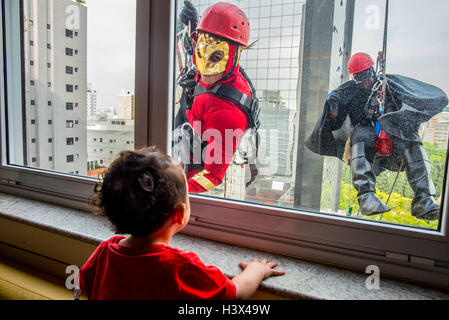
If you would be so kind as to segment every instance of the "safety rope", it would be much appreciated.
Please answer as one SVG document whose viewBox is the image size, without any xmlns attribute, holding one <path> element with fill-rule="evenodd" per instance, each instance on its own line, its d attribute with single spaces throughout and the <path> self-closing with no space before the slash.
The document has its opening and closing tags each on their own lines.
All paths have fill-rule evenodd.
<svg viewBox="0 0 449 320">
<path fill-rule="evenodd" d="M 398 180 L 399 176 L 402 171 L 404 164 L 403 160 L 401 163 L 401 165 L 397 173 L 396 177 L 389 194 L 388 198 L 386 202 L 387 207 L 388 205 L 395 187 Z M 382 213 L 379 220 L 377 221 L 381 221 L 383 219 L 384 213 Z"/>
</svg>

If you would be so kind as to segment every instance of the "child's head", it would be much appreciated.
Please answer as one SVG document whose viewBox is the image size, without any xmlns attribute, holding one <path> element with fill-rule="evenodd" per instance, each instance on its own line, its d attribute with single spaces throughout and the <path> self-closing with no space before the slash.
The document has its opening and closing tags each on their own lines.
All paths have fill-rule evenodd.
<svg viewBox="0 0 449 320">
<path fill-rule="evenodd" d="M 186 177 L 180 165 L 168 156 L 158 151 L 153 147 L 135 151 L 123 151 L 110 166 L 104 177 L 103 181 L 96 185 L 91 202 L 99 211 L 107 216 L 114 226 L 118 234 L 130 234 L 136 237 L 145 237 L 156 232 L 184 205 L 189 211 Z"/>
</svg>

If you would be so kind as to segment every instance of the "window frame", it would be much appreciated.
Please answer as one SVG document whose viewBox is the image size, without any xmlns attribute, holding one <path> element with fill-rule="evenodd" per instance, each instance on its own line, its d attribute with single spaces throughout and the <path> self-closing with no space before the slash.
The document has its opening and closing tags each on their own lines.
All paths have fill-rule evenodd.
<svg viewBox="0 0 449 320">
<path fill-rule="evenodd" d="M 191 195 L 191 219 L 184 233 L 224 242 L 363 271 L 368 265 L 377 264 L 382 274 L 441 287 L 449 287 L 449 256 L 448 175 L 446 174 L 444 189 L 443 217 L 440 223 L 440 231 L 432 231 L 335 216 L 301 210 L 286 209 L 228 200 Z M 174 93 L 173 77 L 175 64 L 174 49 L 174 17 L 176 10 L 176 0 L 159 1 L 153 0 L 137 0 L 136 45 L 136 103 L 135 139 L 136 149 L 154 144 L 164 151 L 169 151 L 171 136 L 170 124 L 173 117 L 172 104 Z M 1 36 L 0 65 L 2 76 L 0 92 L 1 108 L 0 118 L 1 122 L 0 191 L 81 209 L 88 210 L 87 201 L 96 182 L 94 179 L 12 165 L 8 165 L 11 156 L 6 152 L 9 143 L 8 134 L 14 119 L 5 120 L 9 113 L 6 105 L 24 103 L 22 93 L 24 74 L 21 58 L 18 66 L 14 54 L 18 44 L 11 41 L 11 35 L 3 32 L 4 25 L 11 25 L 22 32 L 20 6 L 16 0 L 4 0 L 0 28 Z M 435 260 L 436 266 L 430 266 L 425 258 Z"/>
</svg>

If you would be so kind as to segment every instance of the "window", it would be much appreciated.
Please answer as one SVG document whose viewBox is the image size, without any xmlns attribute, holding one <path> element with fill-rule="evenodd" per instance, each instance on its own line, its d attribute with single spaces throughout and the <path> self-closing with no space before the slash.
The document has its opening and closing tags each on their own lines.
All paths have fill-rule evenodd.
<svg viewBox="0 0 449 320">
<path fill-rule="evenodd" d="M 51 49 L 51 44 L 47 44 L 47 49 Z"/>
<path fill-rule="evenodd" d="M 30 46 L 33 46 L 34 44 L 34 43 L 31 39 L 30 41 Z"/>
<path fill-rule="evenodd" d="M 30 66 L 34 66 L 34 61 L 32 60 L 30 60 Z"/>
<path fill-rule="evenodd" d="M 283 4 L 275 16 L 259 9 L 252 11 L 250 19 L 252 28 L 250 42 L 267 38 L 269 42 L 242 52 L 241 64 L 251 75 L 261 106 L 262 135 L 259 162 L 260 174 L 249 188 L 244 188 L 249 176 L 248 168 L 232 164 L 223 184 L 205 194 L 191 195 L 192 217 L 188 232 L 222 241 L 232 238 L 233 242 L 296 256 L 363 269 L 366 262 L 377 261 L 394 275 L 417 279 L 425 279 L 434 284 L 447 275 L 444 265 L 448 265 L 448 219 L 444 218 L 436 225 L 411 227 L 406 223 L 379 222 L 366 217 L 354 217 L 357 207 L 351 184 L 350 169 L 339 160 L 312 154 L 303 143 L 319 118 L 329 92 L 348 79 L 345 66 L 348 56 L 357 50 L 365 50 L 374 55 L 382 48 L 382 40 L 383 26 L 366 30 L 366 4 L 356 2 L 353 14 L 346 18 L 351 11 L 348 1 L 328 1 L 320 8 L 312 1 L 288 0 L 272 3 L 271 7 Z M 183 1 L 176 1 L 177 7 L 171 8 L 172 1 L 166 1 L 150 8 L 149 1 L 138 0 L 139 22 L 136 36 L 137 44 L 135 140 L 137 148 L 157 141 L 160 148 L 170 152 L 173 119 L 170 115 L 175 115 L 175 82 L 178 72 L 176 52 L 172 50 L 176 35 L 166 36 L 169 30 L 175 30 L 175 14 L 182 9 Z M 20 135 L 32 115 L 20 118 L 21 111 L 6 120 L 9 124 L 9 160 L 0 170 L 13 170 L 9 166 L 31 164 L 20 152 L 29 148 Z M 21 79 L 12 78 L 12 74 L 19 76 L 23 67 L 9 58 L 21 55 L 11 49 L 2 62 L 8 64 L 4 85 L 8 85 L 7 109 L 9 117 L 21 100 Z M 399 63 L 404 56 L 399 48 L 408 47 L 407 37 L 396 34 L 388 41 L 399 41 L 389 49 L 391 72 L 406 73 L 411 63 Z M 34 172 L 56 182 L 42 185 L 44 192 L 70 197 L 71 187 L 49 189 L 60 184 L 71 185 L 63 177 L 33 168 Z M 58 123 L 66 122 L 66 128 L 74 128 L 75 119 L 86 132 L 88 139 L 97 133 L 95 129 L 110 123 L 96 123 L 74 113 L 71 120 L 53 118 Z M 77 172 L 86 177 L 86 163 L 107 166 L 107 161 L 86 157 L 81 151 L 79 161 L 72 160 L 65 173 Z M 431 26 L 425 26 L 410 7 L 402 5 L 403 11 L 413 16 L 414 26 L 424 35 Z M 447 206 L 443 191 L 447 181 L 446 173 L 437 178 L 442 205 Z M 417 35 L 408 27 L 403 29 L 424 47 L 429 47 L 430 39 Z M 413 263 L 414 257 L 432 260 L 438 266 L 419 268 Z M 193 1 L 200 15 L 214 0 Z M 395 176 L 390 173 L 390 177 L 379 177 L 377 186 L 385 188 Z M 293 5 L 293 18 L 283 19 L 284 5 Z M 4 21 L 5 31 L 8 35 L 20 35 L 13 25 Z M 390 257 L 403 254 L 411 262 L 397 263 Z M 259 7 L 256 2 L 235 1 L 236 4 L 251 3 L 243 11 Z M 77 199 L 87 198 L 90 192 L 82 190 L 73 196 Z M 437 69 L 447 79 L 447 67 L 443 63 Z M 95 181 L 79 179 L 75 182 L 92 186 Z M 111 94 L 111 101 L 97 106 L 115 105 L 116 97 Z M 340 55 L 340 45 L 352 42 L 352 48 L 343 47 Z M 362 45 L 361 39 L 369 39 L 367 48 Z M 83 142 L 85 135 L 72 132 L 71 136 L 78 135 Z M 113 114 L 113 110 L 102 109 L 103 114 Z M 440 85 L 436 77 L 427 81 Z M 395 194 L 391 200 L 393 204 L 399 203 Z M 77 54 L 85 56 L 84 50 L 80 47 Z M 122 141 L 132 142 L 130 138 L 121 136 Z M 433 12 L 447 12 L 441 7 Z M 65 136 L 54 143 L 64 143 Z M 80 66 L 79 72 L 84 75 L 85 69 Z M 73 49 L 65 53 L 73 57 Z M 430 34 L 439 34 L 436 27 Z M 443 156 L 444 167 L 447 163 L 446 155 Z M 351 38 L 345 33 L 352 29 Z M 7 47 L 9 38 L 3 37 Z M 30 61 L 30 57 L 25 55 L 24 61 Z M 310 75 L 319 76 L 319 82 Z M 5 5 L 15 5 L 12 0 Z M 418 6 L 421 14 L 425 8 Z M 363 32 L 373 32 L 364 37 Z M 440 143 L 437 136 L 433 143 Z M 354 24 L 346 25 L 354 19 Z"/>
<path fill-rule="evenodd" d="M 30 80 L 30 85 L 33 86 L 34 86 L 35 82 L 34 80 Z"/>
<path fill-rule="evenodd" d="M 73 56 L 73 49 L 69 48 L 66 48 L 66 55 L 69 56 Z"/>
<path fill-rule="evenodd" d="M 52 106 L 52 101 L 48 101 L 48 106 Z"/>
<path fill-rule="evenodd" d="M 52 137 L 51 139 L 50 137 L 48 140 L 48 143 L 52 143 L 53 141 Z"/>
<path fill-rule="evenodd" d="M 350 80 L 347 68 L 349 57 L 356 52 L 369 52 L 375 59 L 383 44 L 383 25 L 375 31 L 366 27 L 366 4 L 355 2 L 355 7 L 348 6 L 349 1 L 331 1 L 319 8 L 315 1 L 280 1 L 281 6 L 275 15 L 269 9 L 263 10 L 256 4 L 254 10 L 242 8 L 250 15 L 251 33 L 249 43 L 258 40 L 253 50 L 243 50 L 239 64 L 247 70 L 259 98 L 261 126 L 259 130 L 260 137 L 259 156 L 256 163 L 259 174 L 247 188 L 251 170 L 238 166 L 246 160 L 229 159 L 230 166 L 219 185 L 199 195 L 201 206 L 206 203 L 228 209 L 236 206 L 236 217 L 246 217 L 242 210 L 252 211 L 273 208 L 272 214 L 278 212 L 286 218 L 306 212 L 319 216 L 318 220 L 322 222 L 334 219 L 348 225 L 361 225 L 365 223 L 393 232 L 398 225 L 412 227 L 422 238 L 429 230 L 440 231 L 441 220 L 437 218 L 430 221 L 416 218 L 420 210 L 411 205 L 414 195 L 413 177 L 403 172 L 398 175 L 399 166 L 382 171 L 375 171 L 376 181 L 359 177 L 355 169 L 344 163 L 331 149 L 336 147 L 335 143 L 329 144 L 326 151 L 314 152 L 309 139 L 315 128 L 323 130 L 319 123 L 329 94 L 342 84 Z M 443 81 L 438 82 L 429 72 L 414 72 L 415 66 L 410 62 L 410 69 L 402 64 L 403 54 L 396 46 L 410 44 L 406 38 L 391 40 L 392 33 L 398 35 L 399 30 L 389 28 L 388 39 L 396 44 L 389 43 L 388 71 L 406 75 L 412 73 L 421 81 L 432 83 L 447 92 L 449 88 Z M 422 155 L 426 153 L 435 160 L 426 176 L 432 175 L 436 186 L 435 201 L 444 203 L 444 186 L 446 182 L 447 144 L 438 151 L 434 145 L 424 142 L 425 152 L 415 151 Z M 361 188 L 357 191 L 359 179 L 373 182 L 372 193 L 393 209 L 383 214 L 368 215 L 367 208 L 361 207 L 359 201 L 367 190 Z M 205 221 L 231 228 L 235 227 L 265 233 L 270 229 L 269 224 L 262 223 L 259 227 L 255 217 L 247 216 L 247 228 L 237 220 L 200 214 Z M 332 126 L 327 132 L 337 141 L 342 138 L 342 152 L 351 133 L 342 136 L 344 117 L 335 130 Z M 439 112 L 422 123 L 421 135 L 426 124 L 441 122 L 445 112 L 441 103 Z M 206 8 L 219 1 L 193 1 L 201 16 Z M 417 19 L 421 14 L 418 8 L 410 8 L 409 14 Z M 316 85 L 316 75 L 324 76 L 326 80 L 321 87 Z M 355 128 L 357 121 L 346 114 L 347 124 Z M 390 23 L 393 18 L 391 10 L 399 10 L 400 4 L 390 4 Z M 201 131 L 218 129 L 202 123 Z M 175 75 L 172 80 L 176 79 L 182 68 L 174 65 Z M 271 215 L 272 223 L 279 225 L 289 220 L 278 221 Z M 244 138 L 241 145 L 243 149 L 252 142 Z M 388 165 L 384 162 L 378 157 L 376 166 Z M 181 1 L 177 1 L 178 14 L 184 5 Z M 315 56 L 315 52 L 325 53 L 326 59 Z M 178 56 L 174 49 L 173 55 L 186 63 L 182 54 Z M 176 100 L 172 104 L 172 113 L 176 116 Z M 366 105 L 371 92 L 369 88 L 363 105 Z M 290 237 L 298 237 L 292 226 Z M 223 134 L 221 140 L 214 136 L 214 141 L 226 141 Z M 410 27 L 422 31 L 423 25 Z M 217 149 L 214 149 L 212 158 L 216 159 Z M 295 5 L 299 5 L 301 10 L 294 12 Z M 320 37 L 326 35 L 328 40 L 323 42 Z M 325 17 L 331 18 L 329 23 L 324 23 Z M 447 141 L 447 129 L 442 139 Z M 414 248 L 408 247 L 407 252 L 413 252 Z M 284 4 L 293 10 L 284 10 Z M 429 35 L 437 31 L 428 29 Z M 384 15 L 385 6 L 379 11 Z M 201 154 L 207 156 L 207 148 Z M 423 37 L 422 47 L 427 42 Z M 375 128 L 369 127 L 373 135 Z M 298 221 L 297 228 L 303 230 Z M 448 63 L 445 70 L 449 74 Z M 368 45 L 366 39 L 372 39 Z"/>
<path fill-rule="evenodd" d="M 69 163 L 73 163 L 74 161 L 74 155 L 68 155 L 66 158 L 66 162 Z"/>
<path fill-rule="evenodd" d="M 74 138 L 67 138 L 66 140 L 66 144 L 69 145 L 74 145 Z"/>
<path fill-rule="evenodd" d="M 51 82 L 48 82 L 47 86 L 50 88 L 52 86 Z"/>
<path fill-rule="evenodd" d="M 47 68 L 51 68 L 51 63 L 47 63 Z"/>
<path fill-rule="evenodd" d="M 66 37 L 73 38 L 73 31 L 68 29 L 66 29 Z"/>
<path fill-rule="evenodd" d="M 35 100 L 31 100 L 30 103 L 30 105 L 35 106 L 36 105 Z"/>
<path fill-rule="evenodd" d="M 73 85 L 66 85 L 66 92 L 73 92 Z"/>
<path fill-rule="evenodd" d="M 47 29 L 50 30 L 51 28 L 50 24 L 47 24 Z"/>
<path fill-rule="evenodd" d="M 66 74 L 73 74 L 73 67 L 67 66 L 66 67 Z"/>
<path fill-rule="evenodd" d="M 52 162 L 53 161 L 53 157 L 51 156 L 49 156 L 48 160 L 49 158 L 49 162 Z"/>
<path fill-rule="evenodd" d="M 66 105 L 66 110 L 73 110 L 73 103 L 69 102 L 67 102 Z"/>
<path fill-rule="evenodd" d="M 32 138 L 31 140 L 31 144 L 32 142 L 33 144 L 36 143 L 36 139 L 34 138 Z"/>
<path fill-rule="evenodd" d="M 51 125 L 52 125 L 52 120 L 48 120 L 48 124 Z"/>
</svg>

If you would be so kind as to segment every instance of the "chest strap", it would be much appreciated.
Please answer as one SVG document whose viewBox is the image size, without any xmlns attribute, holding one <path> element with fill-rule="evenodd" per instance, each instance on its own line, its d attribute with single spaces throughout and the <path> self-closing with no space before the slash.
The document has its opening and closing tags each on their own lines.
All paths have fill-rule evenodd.
<svg viewBox="0 0 449 320">
<path fill-rule="evenodd" d="M 231 102 L 240 107 L 245 113 L 249 122 L 249 128 L 252 128 L 256 126 L 252 114 L 252 109 L 254 105 L 254 99 L 248 96 L 236 89 L 232 87 L 221 84 L 219 84 L 207 90 L 203 85 L 199 84 L 195 88 L 194 95 L 195 97 L 204 94 L 211 94 L 218 97 Z"/>
</svg>

